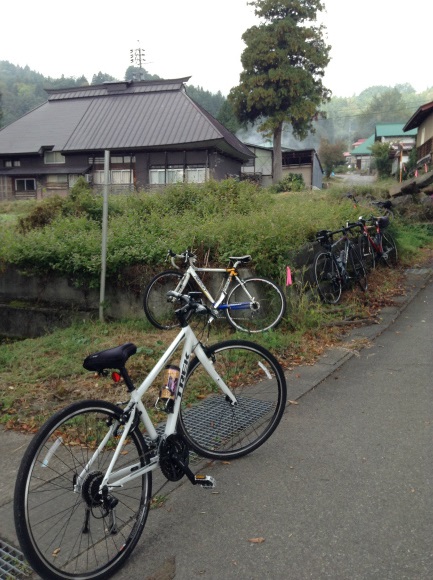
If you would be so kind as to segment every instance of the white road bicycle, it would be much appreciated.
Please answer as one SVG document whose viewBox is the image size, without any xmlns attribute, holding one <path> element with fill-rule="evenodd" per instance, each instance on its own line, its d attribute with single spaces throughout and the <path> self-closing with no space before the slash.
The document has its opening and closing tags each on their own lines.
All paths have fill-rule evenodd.
<svg viewBox="0 0 433 580">
<path fill-rule="evenodd" d="M 181 254 L 177 254 L 169 250 L 168 255 L 175 269 L 162 272 L 153 277 L 144 290 L 143 307 L 147 318 L 154 327 L 161 329 L 167 329 L 174 328 L 178 323 L 175 314 L 176 305 L 171 297 L 167 299 L 167 292 L 171 290 L 184 294 L 199 289 L 204 295 L 213 309 L 226 316 L 229 323 L 237 330 L 250 333 L 264 332 L 278 325 L 286 311 L 286 299 L 283 291 L 273 282 L 262 277 L 251 277 L 244 279 L 240 276 L 238 268 L 251 262 L 251 256 L 230 257 L 229 267 L 225 268 L 196 267 L 197 256 L 187 250 Z M 224 274 L 224 279 L 219 296 L 215 299 L 200 277 L 200 273 L 209 273 Z M 183 273 L 176 264 L 176 260 L 181 260 L 186 269 Z"/>
<path fill-rule="evenodd" d="M 191 312 L 204 314 L 211 321 L 214 313 L 191 296 L 170 294 L 184 305 L 178 311 L 181 330 L 140 386 L 135 388 L 125 366 L 130 356 L 136 352 L 136 345 L 129 343 L 89 355 L 82 366 L 105 376 L 111 368 L 113 380 L 123 379 L 129 394 L 128 401 L 114 404 L 100 400 L 89 400 L 73 403 L 50 417 L 33 438 L 22 460 L 16 482 L 14 502 L 15 526 L 23 553 L 34 570 L 44 579 L 97 580 L 109 577 L 125 563 L 138 541 L 146 523 L 152 497 L 152 473 L 158 466 L 168 481 L 179 481 L 185 474 L 193 484 L 211 489 L 215 483 L 212 477 L 191 472 L 189 465 L 189 449 L 201 456 L 213 459 L 234 459 L 252 452 L 267 440 L 279 424 L 286 404 L 286 382 L 282 368 L 273 355 L 261 346 L 245 340 L 231 340 L 204 347 L 188 323 Z M 154 425 L 142 401 L 143 396 L 162 372 L 178 374 L 166 385 L 171 391 L 162 390 L 156 404 L 165 411 L 166 421 L 158 426 Z M 182 349 L 179 367 L 167 366 L 181 345 Z"/>
</svg>

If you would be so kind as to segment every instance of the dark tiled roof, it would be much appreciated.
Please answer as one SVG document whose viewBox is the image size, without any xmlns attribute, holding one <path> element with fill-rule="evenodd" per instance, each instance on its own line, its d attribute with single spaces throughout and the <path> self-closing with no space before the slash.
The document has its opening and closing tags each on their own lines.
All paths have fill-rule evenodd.
<svg viewBox="0 0 433 580">
<path fill-rule="evenodd" d="M 183 149 L 212 146 L 243 161 L 253 156 L 250 150 L 222 125 L 190 98 L 184 90 L 184 84 L 189 78 L 161 81 L 117 82 L 70 89 L 47 90 L 49 97 L 48 101 L 0 131 L 0 154 L 22 154 L 40 152 L 42 148 L 51 148 L 56 151 L 69 152 L 136 149 L 175 148 Z"/>
<path fill-rule="evenodd" d="M 427 117 L 433 114 L 433 102 L 428 102 L 430 103 L 425 104 L 418 108 L 416 112 L 412 116 L 403 128 L 404 133 L 411 130 L 411 129 L 418 128 Z"/>
</svg>

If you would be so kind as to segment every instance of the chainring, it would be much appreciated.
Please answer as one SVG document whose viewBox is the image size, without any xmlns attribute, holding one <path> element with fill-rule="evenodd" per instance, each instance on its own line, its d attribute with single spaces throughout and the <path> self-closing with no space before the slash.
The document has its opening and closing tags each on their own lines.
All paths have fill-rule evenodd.
<svg viewBox="0 0 433 580">
<path fill-rule="evenodd" d="M 183 468 L 172 459 L 176 456 L 185 466 L 188 466 L 189 458 L 189 450 L 187 445 L 183 438 L 176 434 L 172 434 L 162 441 L 159 448 L 159 456 L 160 468 L 165 477 L 170 481 L 178 481 L 185 475 Z"/>
</svg>

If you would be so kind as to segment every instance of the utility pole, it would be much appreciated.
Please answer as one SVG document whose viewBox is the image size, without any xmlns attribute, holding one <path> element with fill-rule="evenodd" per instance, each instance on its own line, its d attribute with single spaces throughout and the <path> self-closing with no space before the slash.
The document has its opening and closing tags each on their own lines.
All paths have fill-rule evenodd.
<svg viewBox="0 0 433 580">
<path fill-rule="evenodd" d="M 131 64 L 136 65 L 140 70 L 140 76 L 142 77 L 144 72 L 143 67 L 143 66 L 145 62 L 145 50 L 139 47 L 135 49 L 130 49 L 130 60 Z M 143 78 L 142 78 L 138 80 L 143 80 Z M 139 41 L 136 42 L 139 44 Z"/>
<path fill-rule="evenodd" d="M 105 149 L 104 158 L 104 177 L 103 200 L 102 232 L 101 257 L 101 268 L 100 289 L 99 318 L 102 323 L 105 319 L 104 314 L 105 298 L 106 272 L 107 237 L 108 223 L 108 193 L 110 177 L 109 169 L 110 163 L 110 151 Z"/>
</svg>

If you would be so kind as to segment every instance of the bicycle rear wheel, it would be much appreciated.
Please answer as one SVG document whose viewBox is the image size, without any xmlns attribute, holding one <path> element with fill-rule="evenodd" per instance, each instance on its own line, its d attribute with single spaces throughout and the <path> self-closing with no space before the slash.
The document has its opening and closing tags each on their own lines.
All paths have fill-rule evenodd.
<svg viewBox="0 0 433 580">
<path fill-rule="evenodd" d="M 367 270 L 371 270 L 375 268 L 375 251 L 369 238 L 365 235 L 361 235 L 359 239 L 359 246 L 358 244 L 360 256 Z"/>
<path fill-rule="evenodd" d="M 22 460 L 15 488 L 14 506 L 15 526 L 23 553 L 36 572 L 44 579 L 89 579 L 96 580 L 106 578 L 120 568 L 133 550 L 143 530 L 147 518 L 151 496 L 151 474 L 147 473 L 122 487 L 108 493 L 104 501 L 98 492 L 103 476 L 113 455 L 122 427 L 118 422 L 123 410 L 110 403 L 101 401 L 84 401 L 70 405 L 57 413 L 43 425 L 30 444 Z M 147 446 L 139 429 L 135 429 L 128 436 L 114 469 L 142 466 L 148 463 Z M 110 436 L 96 457 L 93 453 L 110 431 Z M 96 459 L 90 467 L 88 463 L 93 455 Z"/>
<path fill-rule="evenodd" d="M 393 237 L 388 233 L 382 233 L 382 252 L 381 259 L 387 266 L 392 267 L 396 266 L 398 259 L 398 254 L 396 244 Z"/>
<path fill-rule="evenodd" d="M 191 448 L 201 456 L 213 459 L 234 459 L 245 455 L 256 449 L 268 439 L 279 424 L 285 408 L 287 393 L 286 381 L 281 366 L 271 353 L 259 345 L 247 341 L 233 340 L 216 344 L 207 349 L 207 354 L 217 372 L 232 391 L 238 402 L 233 406 L 210 377 L 196 357 L 189 366 L 182 402 L 178 426 Z"/>
<path fill-rule="evenodd" d="M 314 272 L 316 285 L 321 298 L 325 303 L 332 304 L 336 304 L 340 299 L 342 291 L 342 287 L 341 278 L 335 260 L 330 252 L 323 252 L 316 255 L 314 263 Z"/>
<path fill-rule="evenodd" d="M 230 324 L 236 329 L 244 332 L 253 333 L 263 332 L 275 327 L 281 321 L 286 309 L 286 299 L 284 294 L 278 286 L 269 280 L 262 278 L 250 278 L 243 280 L 243 284 L 238 283 L 229 294 L 226 303 L 228 307 L 225 313 Z"/>
<path fill-rule="evenodd" d="M 179 308 L 179 303 L 172 299 L 167 297 L 167 291 L 175 291 L 186 294 L 194 290 L 189 281 L 185 283 L 184 276 L 181 272 L 174 270 L 168 270 L 158 274 L 149 282 L 144 291 L 143 302 L 143 306 L 145 314 L 150 323 L 157 328 L 163 330 L 167 330 L 179 326 L 179 322 L 174 312 Z"/>
<path fill-rule="evenodd" d="M 367 276 L 365 267 L 363 262 L 361 258 L 355 245 L 350 245 L 348 254 L 348 258 L 346 266 L 348 276 L 351 284 L 358 284 L 362 291 L 366 291 L 368 287 Z"/>
</svg>

